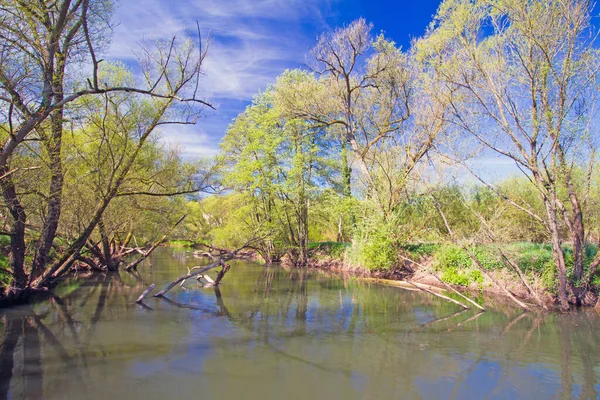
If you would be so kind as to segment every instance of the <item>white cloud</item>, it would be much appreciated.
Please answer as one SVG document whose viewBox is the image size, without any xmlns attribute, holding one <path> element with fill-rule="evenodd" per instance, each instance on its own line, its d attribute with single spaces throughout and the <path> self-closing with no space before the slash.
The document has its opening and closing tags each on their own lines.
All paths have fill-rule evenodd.
<svg viewBox="0 0 600 400">
<path fill-rule="evenodd" d="M 160 140 L 165 146 L 178 149 L 183 158 L 211 157 L 217 154 L 218 148 L 210 136 L 197 126 L 191 125 L 166 125 L 161 127 L 159 134 Z"/>
<path fill-rule="evenodd" d="M 239 100 L 249 101 L 254 94 L 271 82 L 286 68 L 299 66 L 304 59 L 304 55 L 315 42 L 315 33 L 305 27 L 309 24 L 317 33 L 326 29 L 322 13 L 328 9 L 332 0 L 225 0 L 219 1 L 185 0 L 174 1 L 164 0 L 147 0 L 139 1 L 124 0 L 118 5 L 114 18 L 116 24 L 112 43 L 105 56 L 110 59 L 129 61 L 135 60 L 135 52 L 139 50 L 138 44 L 144 40 L 170 38 L 175 35 L 182 38 L 195 31 L 197 21 L 205 38 L 210 34 L 210 49 L 204 65 L 204 76 L 201 83 L 202 97 L 214 101 L 218 108 L 216 114 L 220 122 L 211 125 L 205 135 L 214 139 L 222 136 L 230 119 L 243 110 L 245 105 L 240 105 Z M 180 134 L 180 138 L 185 144 L 186 152 L 205 154 L 204 145 L 193 145 L 193 137 Z M 228 101 L 235 102 L 238 109 L 222 111 L 219 106 L 227 105 Z M 218 139 L 208 144 L 215 151 Z M 186 128 L 183 132 L 192 132 Z"/>
</svg>

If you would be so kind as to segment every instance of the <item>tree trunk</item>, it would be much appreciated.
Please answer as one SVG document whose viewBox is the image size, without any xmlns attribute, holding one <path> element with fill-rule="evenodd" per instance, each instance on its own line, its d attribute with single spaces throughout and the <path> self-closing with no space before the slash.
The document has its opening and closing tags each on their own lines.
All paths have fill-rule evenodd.
<svg viewBox="0 0 600 400">
<path fill-rule="evenodd" d="M 118 264 L 114 261 L 109 240 L 104 223 L 101 218 L 98 224 L 99 231 L 101 238 L 102 243 L 103 259 L 104 263 L 106 266 L 108 271 L 114 272 L 118 270 Z"/>
<path fill-rule="evenodd" d="M 10 251 L 10 264 L 13 276 L 13 280 L 9 290 L 15 295 L 25 289 L 27 284 L 27 276 L 24 269 L 25 253 L 25 233 L 26 213 L 17 196 L 16 189 L 9 170 L 8 166 L 4 165 L 0 170 L 0 174 L 2 174 L 2 178 L 0 178 L 0 184 L 2 187 L 3 195 L 12 218 L 11 240 Z"/>
<path fill-rule="evenodd" d="M 50 136 L 46 141 L 46 146 L 49 157 L 51 177 L 48 200 L 48 210 L 39 240 L 38 239 L 37 252 L 32 267 L 31 280 L 35 279 L 40 276 L 47 263 L 49 254 L 56 234 L 61 213 L 62 203 L 63 182 L 64 180 L 62 166 L 61 148 L 62 144 L 63 124 L 63 108 L 61 107 L 54 112 L 51 117 L 52 123 L 52 131 Z M 62 100 L 62 89 L 60 93 L 56 93 L 58 102 Z"/>
<path fill-rule="evenodd" d="M 583 213 L 579 201 L 571 184 L 569 184 L 570 200 L 572 208 L 572 221 L 569 225 L 571 239 L 573 243 L 574 263 L 574 278 L 576 284 L 581 284 L 581 279 L 583 275 L 583 271 L 585 255 L 585 233 L 583 219 Z M 580 293 L 575 293 L 576 297 L 580 302 Z"/>
<path fill-rule="evenodd" d="M 559 283 L 558 291 L 559 297 L 560 307 L 562 311 L 566 311 L 569 309 L 567 289 L 567 283 L 566 268 L 564 254 L 561 244 L 560 236 L 556 213 L 556 204 L 554 200 L 545 199 L 544 201 L 547 212 L 552 244 L 554 261 L 558 271 Z"/>
<path fill-rule="evenodd" d="M 342 166 L 342 175 L 343 193 L 344 197 L 348 198 L 351 197 L 351 174 L 352 170 L 348 162 L 348 158 L 346 145 L 346 141 L 342 139 L 342 148 L 341 152 Z"/>
</svg>

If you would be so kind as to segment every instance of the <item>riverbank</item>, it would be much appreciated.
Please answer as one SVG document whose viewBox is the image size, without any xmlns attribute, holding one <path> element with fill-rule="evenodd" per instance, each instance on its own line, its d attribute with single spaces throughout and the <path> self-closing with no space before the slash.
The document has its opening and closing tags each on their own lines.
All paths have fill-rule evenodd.
<svg viewBox="0 0 600 400">
<path fill-rule="evenodd" d="M 543 245 L 522 243 L 516 243 L 509 247 L 513 261 L 507 266 L 507 262 L 495 256 L 487 249 L 481 247 L 474 250 L 478 263 L 473 262 L 463 250 L 455 246 L 427 244 L 405 246 L 398 254 L 398 262 L 391 268 L 372 269 L 351 263 L 347 251 L 340 251 L 339 244 L 312 245 L 308 268 L 337 273 L 349 273 L 357 277 L 388 285 L 397 283 L 410 288 L 416 283 L 454 298 L 459 299 L 454 290 L 482 303 L 486 299 L 501 297 L 521 308 L 532 309 L 558 310 L 558 300 L 554 291 L 556 275 L 552 261 L 551 250 Z M 600 309 L 597 287 L 588 293 L 587 305 Z M 513 266 L 519 267 L 520 273 L 510 269 Z M 594 254 L 598 249 L 590 249 L 590 253 Z M 576 302 L 573 297 L 572 304 Z"/>
</svg>

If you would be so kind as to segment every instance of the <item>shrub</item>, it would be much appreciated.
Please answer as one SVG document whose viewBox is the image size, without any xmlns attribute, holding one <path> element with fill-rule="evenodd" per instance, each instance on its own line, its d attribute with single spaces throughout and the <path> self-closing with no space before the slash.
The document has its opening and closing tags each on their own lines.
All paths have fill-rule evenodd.
<svg viewBox="0 0 600 400">
<path fill-rule="evenodd" d="M 399 247 L 404 250 L 414 257 L 426 257 L 434 255 L 440 247 L 440 244 L 428 243 L 418 243 L 414 244 L 405 244 Z"/>
<path fill-rule="evenodd" d="M 384 235 L 374 235 L 367 238 L 362 238 L 354 242 L 348 253 L 348 257 L 353 264 L 361 266 L 371 270 L 388 269 L 392 268 L 398 261 L 396 248 L 390 239 Z"/>
<path fill-rule="evenodd" d="M 516 262 L 523 272 L 534 272 L 542 275 L 547 268 L 549 262 L 553 264 L 552 245 L 520 242 L 521 243 L 514 243 L 508 246 L 508 250 L 515 258 Z"/>
<path fill-rule="evenodd" d="M 443 281 L 452 285 L 464 286 L 468 286 L 472 283 L 476 283 L 480 284 L 483 283 L 483 277 L 482 273 L 478 270 L 474 269 L 466 270 L 467 271 L 461 270 L 455 267 L 446 267 L 442 272 L 440 277 Z"/>
<path fill-rule="evenodd" d="M 485 246 L 475 246 L 470 250 L 475 256 L 481 265 L 487 270 L 492 270 L 504 268 L 504 264 L 497 253 L 491 247 Z"/>
<path fill-rule="evenodd" d="M 464 286 L 468 286 L 474 283 L 480 284 L 483 283 L 483 276 L 481 272 L 473 266 L 473 262 L 469 256 L 464 250 L 457 246 L 451 245 L 443 245 L 435 253 L 435 260 L 434 265 L 437 271 L 441 271 L 441 279 L 445 282 L 453 285 Z M 493 258 L 488 252 L 476 248 L 472 250 L 475 254 L 478 260 L 487 268 L 496 265 L 497 259 Z"/>
<path fill-rule="evenodd" d="M 0 235 L 0 247 L 4 248 L 8 248 L 10 246 L 11 240 L 10 235 Z"/>
<path fill-rule="evenodd" d="M 5 287 L 9 285 L 12 279 L 11 275 L 3 272 L 2 270 L 10 270 L 9 260 L 8 257 L 4 256 L 5 255 L 0 255 L 0 288 Z"/>
<path fill-rule="evenodd" d="M 381 270 L 390 269 L 398 263 L 398 248 L 394 239 L 388 230 L 382 227 L 382 229 L 359 233 L 355 239 L 347 254 L 349 260 L 352 264 L 364 267 L 370 270 Z"/>
<path fill-rule="evenodd" d="M 325 253 L 329 257 L 338 259 L 342 259 L 346 250 L 351 247 L 351 243 L 343 242 L 311 242 L 308 246 L 309 250 L 316 250 Z"/>
<path fill-rule="evenodd" d="M 465 269 L 471 267 L 472 261 L 464 250 L 457 246 L 453 245 L 442 245 L 435 253 L 435 265 L 437 270 L 443 270 L 448 268 Z"/>
</svg>

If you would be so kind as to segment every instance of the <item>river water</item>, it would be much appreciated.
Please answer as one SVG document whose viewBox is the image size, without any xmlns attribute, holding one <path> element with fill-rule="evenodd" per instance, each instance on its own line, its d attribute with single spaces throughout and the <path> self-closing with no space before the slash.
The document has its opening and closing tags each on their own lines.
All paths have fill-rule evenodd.
<svg viewBox="0 0 600 400">
<path fill-rule="evenodd" d="M 151 282 L 161 287 L 188 271 L 186 267 L 203 263 L 183 250 L 161 249 L 137 273 L 66 281 L 47 302 L 0 311 L 0 399 L 163 399 L 188 398 L 217 399 L 531 399 L 597 399 L 600 393 L 600 316 L 593 310 L 566 315 L 523 313 L 509 306 L 493 305 L 485 314 L 459 308 L 425 293 L 364 283 L 353 278 L 234 262 L 219 290 L 199 288 L 195 280 L 170 291 L 167 299 L 148 298 L 142 307 L 134 301 Z"/>
</svg>

